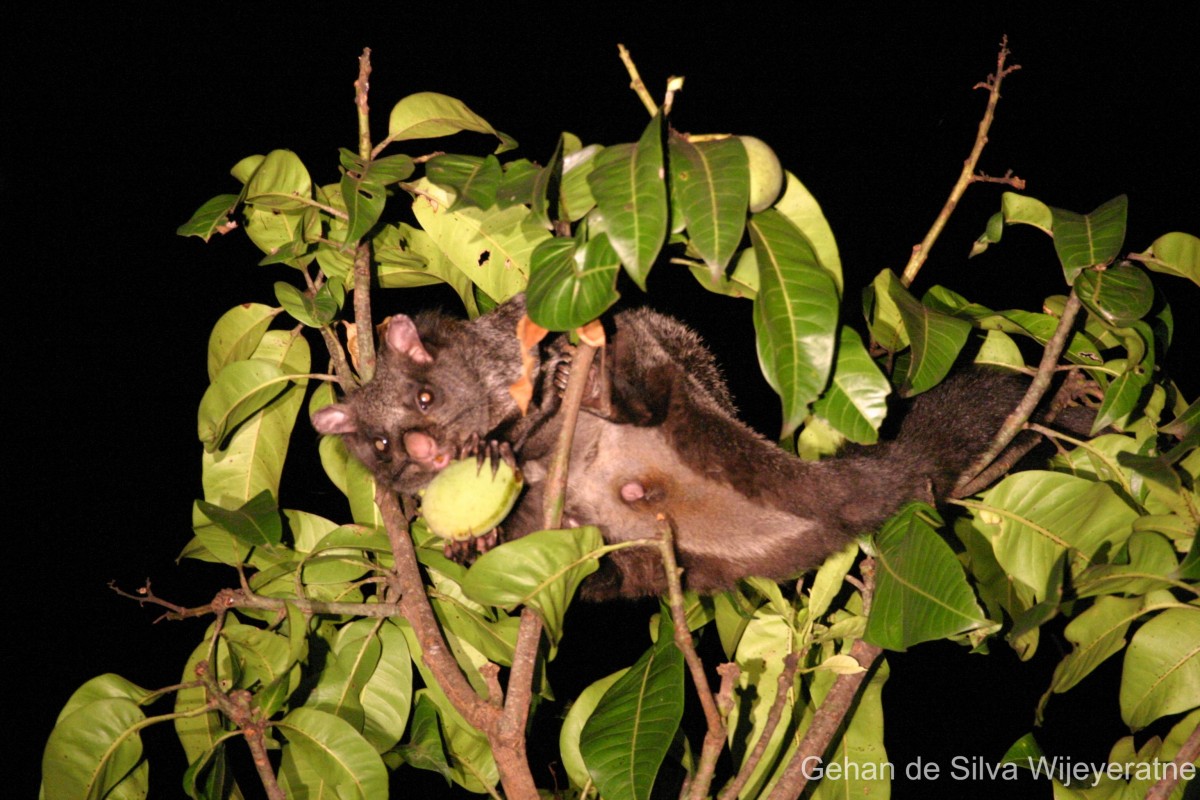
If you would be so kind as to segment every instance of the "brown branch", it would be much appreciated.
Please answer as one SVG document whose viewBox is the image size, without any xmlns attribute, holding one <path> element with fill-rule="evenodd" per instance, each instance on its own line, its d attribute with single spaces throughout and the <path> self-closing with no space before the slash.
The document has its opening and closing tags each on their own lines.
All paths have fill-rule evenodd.
<svg viewBox="0 0 1200 800">
<path fill-rule="evenodd" d="M 369 381 L 374 373 L 376 357 L 375 352 L 370 297 L 371 275 L 370 246 L 361 240 L 356 247 L 354 261 L 354 307 L 358 354 L 357 366 L 360 378 L 364 383 Z M 372 150 L 369 123 L 369 76 L 371 72 L 370 49 L 365 47 L 359 61 L 359 75 L 354 84 L 359 134 L 359 156 L 367 163 L 372 157 Z"/>
<path fill-rule="evenodd" d="M 718 800 L 733 800 L 741 791 L 760 762 L 768 744 L 782 718 L 782 714 L 797 673 L 800 659 L 800 653 L 793 652 L 784 657 L 784 667 L 777 680 L 777 692 L 767 717 L 764 727 L 753 747 L 736 775 L 718 796 Z"/>
<path fill-rule="evenodd" d="M 543 525 L 546 530 L 559 528 L 563 508 L 572 442 L 589 371 L 596 354 L 596 347 L 582 341 L 576 348 L 571 360 L 571 371 L 558 415 L 563 419 L 554 456 L 549 466 L 544 491 Z"/>
<path fill-rule="evenodd" d="M 364 160 L 369 160 L 372 156 L 372 149 L 369 124 L 369 79 L 372 69 L 370 61 L 371 49 L 365 47 L 359 59 L 359 74 L 354 84 L 355 90 L 355 102 L 357 110 L 359 137 L 359 155 Z"/>
<path fill-rule="evenodd" d="M 687 621 L 680 577 L 683 571 L 677 564 L 674 551 L 673 521 L 659 514 L 659 548 L 666 577 L 668 602 L 672 619 L 675 643 L 682 653 L 691 675 L 694 687 L 706 719 L 707 728 L 694 776 L 691 781 L 687 796 L 693 800 L 700 800 L 708 795 L 718 757 L 724 744 L 726 733 L 725 723 L 707 679 L 703 663 L 696 652 Z"/>
<path fill-rule="evenodd" d="M 1045 346 L 1038 369 L 1030 386 L 1021 401 L 1005 420 L 1000 430 L 986 451 L 976 459 L 972 465 L 960 478 L 951 494 L 952 497 L 961 497 L 965 487 L 974 483 L 976 477 L 982 474 L 989 464 L 997 458 L 1004 449 L 1023 428 L 1047 390 L 1058 365 L 1058 360 L 1070 335 L 1081 304 L 1077 295 L 1072 288 L 1055 332 Z"/>
<path fill-rule="evenodd" d="M 983 150 L 988 140 L 988 133 L 1000 95 L 1000 88 L 1003 78 L 1019 69 L 1020 65 L 1004 66 L 1009 53 L 1007 46 L 1007 37 L 1003 36 L 1001 42 L 996 72 L 988 76 L 988 80 L 973 87 L 989 89 L 989 96 L 987 106 L 979 125 L 973 147 L 947 200 L 922 242 L 915 246 L 902 274 L 901 282 L 906 287 L 911 285 L 933 246 L 969 185 L 977 180 L 975 170 Z M 1004 182 L 1011 183 L 1012 179 Z"/>
<path fill-rule="evenodd" d="M 995 177 L 987 175 L 986 173 L 980 172 L 972 176 L 971 182 L 982 183 L 994 183 L 1010 186 L 1019 191 L 1025 190 L 1026 186 L 1026 182 L 1020 177 L 1013 175 L 1012 170 L 1007 170 L 1004 176 Z"/>
<path fill-rule="evenodd" d="M 429 602 L 407 526 L 395 495 L 383 487 L 377 487 L 376 502 L 381 512 L 392 548 L 395 563 L 394 584 L 390 587 L 404 617 L 412 627 L 421 648 L 421 657 L 456 710 L 474 727 L 485 732 L 490 729 L 498 711 L 479 697 L 466 679 L 443 637 Z"/>
<path fill-rule="evenodd" d="M 1170 796 L 1180 779 L 1183 768 L 1187 765 L 1194 764 L 1200 756 L 1200 725 L 1197 725 L 1176 755 L 1172 763 L 1174 768 L 1166 772 L 1147 792 L 1145 796 L 1146 800 L 1165 800 Z"/>
<path fill-rule="evenodd" d="M 820 759 L 827 751 L 835 735 L 845 719 L 861 685 L 882 653 L 882 648 L 859 639 L 854 642 L 849 653 L 862 666 L 862 671 L 852 674 L 842 674 L 837 677 L 814 716 L 804 736 L 769 796 L 769 800 L 796 799 L 805 788 L 810 777 L 807 771 L 813 759 Z M 874 561 L 868 557 L 860 564 L 864 587 L 862 595 L 864 616 L 869 615 L 874 586 Z"/>
<path fill-rule="evenodd" d="M 253 707 L 253 694 L 245 689 L 224 693 L 212 673 L 209 660 L 200 660 L 195 667 L 196 675 L 204 685 L 211 702 L 240 729 L 252 755 L 252 759 L 268 797 L 272 800 L 286 800 L 286 795 L 279 786 L 267 752 L 265 730 L 271 724 Z"/>
</svg>

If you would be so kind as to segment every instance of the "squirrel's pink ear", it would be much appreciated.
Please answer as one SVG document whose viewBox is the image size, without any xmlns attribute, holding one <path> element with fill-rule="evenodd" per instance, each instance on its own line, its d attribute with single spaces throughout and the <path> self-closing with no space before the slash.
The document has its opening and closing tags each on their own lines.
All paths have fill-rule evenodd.
<svg viewBox="0 0 1200 800">
<path fill-rule="evenodd" d="M 386 341 L 389 348 L 394 351 L 406 355 L 416 363 L 431 363 L 433 358 L 422 344 L 416 327 L 411 318 L 403 314 L 397 314 L 390 319 L 386 334 Z"/>
<path fill-rule="evenodd" d="M 357 432 L 357 423 L 354 415 L 348 406 L 339 403 L 326 406 L 318 410 L 312 417 L 312 423 L 315 429 L 323 435 L 342 434 L 349 434 Z"/>
</svg>

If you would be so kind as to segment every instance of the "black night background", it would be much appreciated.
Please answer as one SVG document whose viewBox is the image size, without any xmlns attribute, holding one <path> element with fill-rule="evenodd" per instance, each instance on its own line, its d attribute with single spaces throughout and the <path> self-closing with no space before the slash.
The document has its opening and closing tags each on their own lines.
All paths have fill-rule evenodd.
<svg viewBox="0 0 1200 800">
<path fill-rule="evenodd" d="M 389 4 L 55 4 L 5 11 L 4 158 L 0 178 L 8 235 L 10 407 L 5 475 L 10 508 L 8 679 L 11 796 L 33 796 L 45 738 L 68 695 L 87 678 L 112 671 L 146 687 L 172 684 L 207 622 L 152 623 L 159 613 L 116 596 L 107 583 L 134 590 L 149 577 L 157 593 L 187 606 L 204 603 L 236 574 L 174 559 L 190 537 L 191 504 L 201 491 L 195 408 L 204 389 L 207 332 L 222 312 L 241 301 L 271 302 L 281 268 L 256 266 L 259 254 L 240 233 L 205 243 L 173 234 L 202 201 L 237 186 L 228 169 L 244 156 L 283 147 L 296 151 L 320 183 L 335 180 L 336 147 L 355 145 L 354 80 L 362 47 L 372 47 L 371 101 L 377 136 L 394 102 L 426 89 L 452 95 L 521 143 L 515 155 L 546 161 L 561 129 L 606 145 L 636 139 L 647 119 L 617 55 L 617 43 L 628 46 L 653 94 L 660 95 L 669 74 L 687 77 L 671 117 L 679 130 L 748 133 L 767 141 L 820 201 L 838 239 L 846 274 L 845 317 L 861 320 L 857 291 L 884 267 L 900 270 L 938 212 L 972 145 L 987 94 L 971 87 L 993 71 L 1002 34 L 1022 69 L 1008 78 L 980 168 L 996 176 L 1010 169 L 1029 183 L 1027 193 L 1054 206 L 1085 212 L 1123 192 L 1129 196 L 1128 250 L 1144 250 L 1161 232 L 1200 232 L 1200 161 L 1195 111 L 1200 104 L 1199 13 L 1195 4 L 1032 5 L 1024 12 L 968 2 L 886 13 L 858 3 L 835 12 L 814 4 L 474 4 L 397 2 Z M 944 642 L 889 657 L 892 675 L 884 690 L 888 756 L 895 763 L 978 755 L 992 762 L 1033 726 L 1032 713 L 1062 645 L 1045 637 L 1033 662 L 1021 664 L 999 639 L 985 658 Z M 998 205 L 1002 187 L 978 184 L 969 190 L 914 288 L 940 283 L 996 308 L 1033 306 L 1062 285 L 1050 241 L 1033 229 L 1009 228 L 1001 245 L 968 262 L 967 249 Z M 659 268 L 646 295 L 623 284 L 626 301 L 645 302 L 690 321 L 716 350 L 745 418 L 768 435 L 777 431 L 778 403 L 757 370 L 748 303 L 717 297 Z M 1125 732 L 1115 704 L 1118 658 L 1069 693 L 1054 698 L 1038 738 L 1045 750 L 1096 763 Z M 558 685 L 575 689 L 633 660 L 644 645 L 644 613 L 629 613 L 629 652 L 595 652 L 569 635 L 557 662 Z M 1179 336 L 1166 367 L 1194 398 L 1200 291 L 1180 279 L 1154 275 L 1172 296 Z M 148 736 L 154 797 L 181 797 L 182 751 L 168 731 Z M 320 507 L 337 493 L 314 467 L 284 485 L 294 504 Z M 434 302 L 454 307 L 453 294 L 424 291 L 379 293 L 377 317 Z M 895 797 L 991 792 L 987 784 L 896 782 Z M 609 633 L 626 619 L 623 607 L 580 612 Z M 453 149 L 485 154 L 491 141 L 462 137 Z M 316 436 L 300 421 L 297 435 L 308 448 Z"/>
</svg>

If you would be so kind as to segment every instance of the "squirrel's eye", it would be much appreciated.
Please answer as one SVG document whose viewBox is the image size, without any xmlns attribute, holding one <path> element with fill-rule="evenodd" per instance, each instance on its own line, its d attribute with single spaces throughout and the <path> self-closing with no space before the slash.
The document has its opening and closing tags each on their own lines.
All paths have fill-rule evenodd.
<svg viewBox="0 0 1200 800">
<path fill-rule="evenodd" d="M 432 391 L 428 389 L 422 389 L 417 394 L 416 398 L 418 406 L 421 411 L 427 411 L 434 401 L 434 395 Z"/>
<path fill-rule="evenodd" d="M 378 461 L 385 462 L 390 462 L 391 458 L 390 453 L 390 440 L 385 436 L 380 436 L 372 438 L 372 445 L 376 453 Z"/>
</svg>

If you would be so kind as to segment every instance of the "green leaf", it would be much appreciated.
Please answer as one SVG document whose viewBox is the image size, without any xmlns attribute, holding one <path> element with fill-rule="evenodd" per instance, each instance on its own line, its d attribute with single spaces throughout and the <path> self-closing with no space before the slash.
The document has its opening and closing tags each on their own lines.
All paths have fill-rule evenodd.
<svg viewBox="0 0 1200 800">
<path fill-rule="evenodd" d="M 559 737 L 560 758 L 573 786 L 581 788 L 592 780 L 581 754 L 579 744 L 583 728 L 604 695 L 613 684 L 629 671 L 627 667 L 611 674 L 592 683 L 582 691 L 571 705 L 563 721 Z"/>
<path fill-rule="evenodd" d="M 1051 683 L 1038 705 L 1039 718 L 1051 694 L 1066 692 L 1098 667 L 1111 656 L 1122 650 L 1126 643 L 1125 635 L 1130 626 L 1142 612 L 1143 601 L 1139 598 L 1122 598 L 1109 596 L 1099 598 L 1096 603 L 1074 619 L 1065 629 L 1065 636 L 1073 645 L 1072 650 L 1056 666 Z"/>
<path fill-rule="evenodd" d="M 362 734 L 378 753 L 386 752 L 396 745 L 403 734 L 409 717 L 413 696 L 411 655 L 404 635 L 394 623 L 389 621 L 378 628 L 374 635 L 381 645 L 380 657 L 375 668 L 362 687 L 360 699 L 364 715 Z"/>
<path fill-rule="evenodd" d="M 502 171 L 499 161 L 493 156 L 481 157 L 453 154 L 435 156 L 426 163 L 426 175 L 429 181 L 454 193 L 455 199 L 450 209 L 455 209 L 465 206 L 474 206 L 484 210 L 491 208 L 496 202 L 496 197 L 502 178 Z"/>
<path fill-rule="evenodd" d="M 267 154 L 248 181 L 245 188 L 245 202 L 257 208 L 283 212 L 305 211 L 307 205 L 302 201 L 311 199 L 313 187 L 308 171 L 295 153 L 287 150 L 274 150 Z"/>
<path fill-rule="evenodd" d="M 881 308 L 894 308 L 904 326 L 902 339 L 912 344 L 912 354 L 901 390 L 902 395 L 911 396 L 925 391 L 936 385 L 946 376 L 967 340 L 972 327 L 967 321 L 938 311 L 917 300 L 904 288 L 891 270 L 883 270 L 872 283 L 872 291 L 878 305 L 880 297 L 889 299 Z"/>
<path fill-rule="evenodd" d="M 783 401 L 782 439 L 790 436 L 807 415 L 809 406 L 825 388 L 833 365 L 839 300 L 833 279 L 820 265 L 811 246 L 797 228 L 778 211 L 769 209 L 750 218 L 749 227 L 758 266 L 760 289 L 755 299 L 753 312 L 758 356 L 764 375 Z"/>
<path fill-rule="evenodd" d="M 264 490 L 235 510 L 231 510 L 202 500 L 198 501 L 199 508 L 210 520 L 243 542 L 253 547 L 278 545 L 282 539 L 282 524 L 274 498 L 269 491 Z"/>
<path fill-rule="evenodd" d="M 330 286 L 339 286 L 339 294 L 344 297 L 339 284 L 332 282 L 326 282 L 315 296 L 309 294 L 286 282 L 275 282 L 274 287 L 277 302 L 295 319 L 308 327 L 320 328 L 329 324 L 336 316 L 340 306 L 339 298 L 330 291 Z"/>
<path fill-rule="evenodd" d="M 891 391 L 891 385 L 870 356 L 857 332 L 843 325 L 840 331 L 836 365 L 829 387 L 813 406 L 813 414 L 825 420 L 849 440 L 863 444 L 872 444 L 878 440 L 878 429 L 886 415 L 887 409 L 886 400 Z"/>
<path fill-rule="evenodd" d="M 666 235 L 668 223 L 668 209 L 666 183 L 663 178 L 662 119 L 660 114 L 654 117 L 637 143 L 612 146 L 595 156 L 595 167 L 587 179 L 611 242 L 630 276 L 641 289 L 645 290 L 647 275 L 659 252 Z"/>
<path fill-rule="evenodd" d="M 279 772 L 279 783 L 290 799 L 333 797 L 351 799 L 371 800 L 388 796 L 387 772 L 380 757 L 364 738 L 345 721 L 327 712 L 302 707 L 295 709 L 273 726 L 286 737 Z"/>
<path fill-rule="evenodd" d="M 639 800 L 649 797 L 656 776 L 682 718 L 684 663 L 682 654 L 674 642 L 667 621 L 658 641 L 620 678 L 609 688 L 585 724 L 580 737 L 580 752 L 601 795 L 608 800 Z"/>
<path fill-rule="evenodd" d="M 546 626 L 546 633 L 552 642 L 558 642 L 562 634 L 562 624 L 566 609 L 579 584 L 599 566 L 596 551 L 604 545 L 597 528 L 586 526 L 574 529 L 538 532 L 507 543 L 484 554 L 471 567 L 461 585 L 467 596 L 479 603 L 510 608 L 525 604 L 537 610 Z"/>
<path fill-rule="evenodd" d="M 935 516 L 931 508 L 922 504 L 909 504 L 887 522 L 876 538 L 877 584 L 875 598 L 864 637 L 868 641 L 888 649 L 902 651 L 913 645 L 971 631 L 995 626 L 979 606 L 954 553 L 925 517 Z"/>
<path fill-rule="evenodd" d="M 1125 654 L 1120 691 L 1121 718 L 1135 731 L 1164 716 L 1190 710 L 1200 705 L 1200 609 L 1190 607 L 1165 610 L 1142 625 L 1134 635 Z"/>
<path fill-rule="evenodd" d="M 42 758 L 42 796 L 49 800 L 86 798 L 122 800 L 145 797 L 148 791 L 148 763 L 142 760 L 142 744 L 138 730 L 146 717 L 136 703 L 122 696 L 92 701 L 59 720 L 50 734 Z"/>
<path fill-rule="evenodd" d="M 215 233 L 225 233 L 229 230 L 230 222 L 229 216 L 232 214 L 240 200 L 240 195 L 228 194 L 222 194 L 208 200 L 200 208 L 195 211 L 189 220 L 177 228 L 176 233 L 181 236 L 197 236 L 208 242 Z"/>
<path fill-rule="evenodd" d="M 278 498 L 281 473 L 289 441 L 298 411 L 303 402 L 306 380 L 297 380 L 280 388 L 284 391 L 260 413 L 247 419 L 235 430 L 222 449 L 204 453 L 202 460 L 204 499 L 228 507 L 235 507 L 266 490 Z M 311 356 L 307 341 L 286 331 L 267 331 L 253 355 L 254 360 L 274 365 L 278 371 L 294 375 L 310 372 Z"/>
<path fill-rule="evenodd" d="M 1049 206 L 1034 198 L 1020 195 L 1010 192 L 1002 193 L 1001 211 L 991 217 L 984 233 L 977 239 L 970 253 L 970 258 L 978 255 L 987 249 L 989 245 L 1000 241 L 1005 224 L 1028 224 L 1051 236 L 1054 223 L 1054 212 Z"/>
<path fill-rule="evenodd" d="M 1081 271 L 1087 268 L 1110 263 L 1118 256 L 1125 236 L 1128 201 L 1126 195 L 1120 195 L 1085 215 L 1059 209 L 1053 209 L 1053 233 L 1055 249 L 1063 266 L 1065 278 L 1068 284 L 1073 284 Z"/>
<path fill-rule="evenodd" d="M 1123 262 L 1104 269 L 1086 269 L 1080 272 L 1075 282 L 1075 290 L 1080 300 L 1085 307 L 1111 325 L 1118 327 L 1126 327 L 1145 316 L 1151 309 L 1154 298 L 1154 287 L 1144 270 L 1128 262 Z"/>
<path fill-rule="evenodd" d="M 524 206 L 516 205 L 503 209 L 497 206 L 487 210 L 471 207 L 449 210 L 449 198 L 444 191 L 423 180 L 416 183 L 416 188 L 423 192 L 414 199 L 413 211 L 419 222 L 440 251 L 481 290 L 494 300 L 501 302 L 524 290 L 528 281 L 531 257 L 536 246 L 550 235 L 548 231 L 525 223 L 531 212 Z"/>
<path fill-rule="evenodd" d="M 287 387 L 290 379 L 277 364 L 257 359 L 252 359 L 232 363 L 222 369 L 201 399 L 198 415 L 198 436 L 208 453 L 219 449 L 228 433 L 280 395 Z"/>
<path fill-rule="evenodd" d="M 571 222 L 576 222 L 584 217 L 595 207 L 596 203 L 588 183 L 588 177 L 596 166 L 596 157 L 604 148 L 600 145 L 594 144 L 564 153 L 560 188 L 559 213 L 561 218 Z"/>
<path fill-rule="evenodd" d="M 839 736 L 821 764 L 825 774 L 812 795 L 813 800 L 827 800 L 886 796 L 891 787 L 889 777 L 894 773 L 883 744 L 884 714 L 882 703 L 882 691 L 890 673 L 889 664 L 881 658 L 879 665 L 861 691 L 843 734 Z M 813 685 L 813 705 L 824 702 L 827 686 L 832 686 L 832 681 L 822 675 Z M 783 758 L 791 758 L 797 744 L 795 739 Z M 849 655 L 841 657 L 854 661 Z"/>
<path fill-rule="evenodd" d="M 1115 422 L 1127 416 L 1136 408 L 1146 387 L 1150 384 L 1151 376 L 1148 370 L 1137 364 L 1128 364 L 1122 359 L 1115 359 L 1105 365 L 1121 372 L 1111 381 L 1104 393 L 1104 397 L 1093 421 L 1092 434 L 1096 434 Z"/>
<path fill-rule="evenodd" d="M 221 370 L 230 363 L 249 359 L 261 341 L 264 334 L 274 317 L 279 313 L 279 309 L 256 303 L 243 303 L 229 310 L 218 320 L 209 337 L 207 354 L 208 376 L 211 383 Z"/>
<path fill-rule="evenodd" d="M 341 627 L 330 651 L 326 656 L 315 684 L 305 703 L 305 707 L 320 710 L 336 715 L 351 724 L 360 733 L 364 730 L 365 716 L 361 696 L 364 687 L 381 661 L 382 645 L 375 631 L 382 623 L 373 619 L 360 619 Z"/>
<path fill-rule="evenodd" d="M 435 772 L 442 775 L 449 786 L 454 772 L 448 762 L 439 723 L 438 709 L 428 692 L 419 691 L 415 702 L 411 728 L 408 742 L 397 746 L 396 750 L 403 757 L 405 762 L 417 768 Z"/>
<path fill-rule="evenodd" d="M 1071 570 L 1089 565 L 1094 557 L 1121 545 L 1130 534 L 1132 522 L 1138 516 L 1108 485 L 1070 475 L 1032 470 L 1009 476 L 986 493 L 979 503 L 967 501 L 967 506 L 976 509 L 974 526 L 991 543 L 997 559 L 1005 572 L 1039 595 L 1046 586 L 1055 562 L 1066 551 L 1075 566 Z"/>
<path fill-rule="evenodd" d="M 831 229 L 817 201 L 805 186 L 790 172 L 785 172 L 786 184 L 783 196 L 775 203 L 774 208 L 791 221 L 801 232 L 811 245 L 822 267 L 830 274 L 834 281 L 840 297 L 843 291 L 842 267 L 838 248 Z"/>
<path fill-rule="evenodd" d="M 389 119 L 388 140 L 395 141 L 442 137 L 465 130 L 494 135 L 501 142 L 494 152 L 499 153 L 514 149 L 518 143 L 507 135 L 495 129 L 485 120 L 473 112 L 461 101 L 449 96 L 433 92 L 422 92 L 405 97 L 392 109 Z"/>
<path fill-rule="evenodd" d="M 1149 269 L 1158 272 L 1183 277 L 1200 286 L 1200 238 L 1191 234 L 1180 232 L 1174 232 L 1162 235 L 1152 243 L 1149 249 L 1140 254 L 1138 259 Z"/>
<path fill-rule="evenodd" d="M 72 713 L 93 702 L 106 699 L 123 698 L 140 705 L 152 697 L 151 692 L 115 674 L 109 673 L 88 680 L 75 690 L 59 714 L 56 720 L 60 721 Z"/>
<path fill-rule="evenodd" d="M 620 260 L 605 233 L 599 233 L 581 245 L 575 238 L 551 238 L 540 243 L 531 257 L 531 274 L 526 298 L 528 316 L 539 325 L 552 331 L 570 331 L 600 317 L 619 297 L 615 284 L 620 266 Z"/>
<path fill-rule="evenodd" d="M 507 208 L 514 205 L 531 205 L 534 201 L 534 187 L 537 182 L 542 170 L 535 164 L 526 159 L 519 159 L 511 162 L 506 162 L 503 166 L 504 174 L 499 188 L 497 192 L 497 202 L 501 208 Z"/>
<path fill-rule="evenodd" d="M 342 251 L 352 249 L 378 222 L 382 215 L 387 196 L 387 190 L 380 184 L 364 180 L 350 172 L 345 172 L 342 176 L 340 185 L 342 197 L 349 217 L 345 233 L 340 238 Z"/>
<path fill-rule="evenodd" d="M 736 251 L 744 230 L 749 193 L 749 167 L 745 148 L 736 137 L 693 143 L 673 131 L 668 136 L 671 171 L 672 189 L 677 195 L 687 229 L 690 243 L 708 266 L 713 281 L 719 280 Z"/>
<path fill-rule="evenodd" d="M 444 282 L 450 285 L 458 294 L 472 319 L 480 313 L 474 295 L 474 287 L 467 273 L 457 268 L 425 231 L 402 223 L 396 226 L 386 226 L 372 241 L 373 254 L 378 262 L 378 277 L 380 286 L 386 288 L 404 288 Z"/>
</svg>

